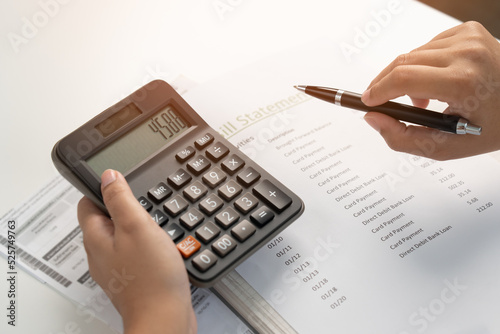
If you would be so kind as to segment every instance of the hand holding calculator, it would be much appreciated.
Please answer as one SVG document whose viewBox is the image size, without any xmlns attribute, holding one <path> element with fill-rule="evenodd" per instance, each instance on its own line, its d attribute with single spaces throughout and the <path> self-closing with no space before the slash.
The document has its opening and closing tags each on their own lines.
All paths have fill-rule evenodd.
<svg viewBox="0 0 500 334">
<path fill-rule="evenodd" d="M 100 175 L 107 169 L 116 169 L 125 176 L 134 194 L 141 205 L 172 239 L 182 256 L 191 281 L 195 285 L 209 287 L 253 253 L 300 215 L 304 208 L 301 199 L 245 155 L 215 131 L 165 82 L 156 79 L 95 117 L 57 143 L 51 153 L 54 164 L 63 176 L 107 213 L 100 191 Z"/>
</svg>

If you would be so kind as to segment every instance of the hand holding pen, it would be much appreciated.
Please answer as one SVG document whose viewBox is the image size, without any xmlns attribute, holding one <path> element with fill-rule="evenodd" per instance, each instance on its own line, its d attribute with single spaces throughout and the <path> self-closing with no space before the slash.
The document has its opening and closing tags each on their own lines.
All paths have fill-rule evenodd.
<svg viewBox="0 0 500 334">
<path fill-rule="evenodd" d="M 370 107 L 363 103 L 362 99 L 362 95 L 338 89 L 324 87 L 299 85 L 294 87 L 314 97 L 315 97 L 337 105 L 367 112 L 371 111 L 384 114 L 398 120 L 421 125 L 455 134 L 467 134 L 480 135 L 482 130 L 480 126 L 472 124 L 466 119 L 460 116 L 436 112 L 416 107 L 389 101 L 382 104 Z"/>
<path fill-rule="evenodd" d="M 407 125 L 394 118 L 381 113 L 369 112 L 365 115 L 366 122 L 380 133 L 391 149 L 427 157 L 438 160 L 445 160 L 466 157 L 493 151 L 500 149 L 500 43 L 478 23 L 469 22 L 455 27 L 440 34 L 426 44 L 404 55 L 399 56 L 374 79 L 361 97 L 363 104 L 369 107 L 379 106 L 391 100 L 404 95 L 410 96 L 415 106 L 421 108 L 427 107 L 430 99 L 436 99 L 447 103 L 449 107 L 444 111 L 444 115 L 454 115 L 467 121 L 472 132 L 479 129 L 472 125 L 476 124 L 482 127 L 481 135 L 459 135 L 422 126 Z"/>
<path fill-rule="evenodd" d="M 439 132 L 425 127 L 408 126 L 382 114 L 368 113 L 365 117 L 366 121 L 381 134 L 389 146 L 395 150 L 425 156 L 439 160 L 455 159 L 493 151 L 500 149 L 500 43 L 479 24 L 470 22 L 455 27 L 440 34 L 426 44 L 396 59 L 375 78 L 363 94 L 362 101 L 369 106 L 378 105 L 400 96 L 407 95 L 411 97 L 415 106 L 425 108 L 431 98 L 446 102 L 449 106 L 444 113 L 458 115 L 482 127 L 482 134 L 478 136 L 465 135 L 461 136 Z"/>
</svg>

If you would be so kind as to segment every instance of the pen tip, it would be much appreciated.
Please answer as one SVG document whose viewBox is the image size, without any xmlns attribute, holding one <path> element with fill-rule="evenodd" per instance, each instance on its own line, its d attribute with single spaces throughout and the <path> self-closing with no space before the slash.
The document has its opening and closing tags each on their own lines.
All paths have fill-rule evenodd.
<svg viewBox="0 0 500 334">
<path fill-rule="evenodd" d="M 296 85 L 293 87 L 301 91 L 305 91 L 307 86 L 303 85 Z"/>
</svg>

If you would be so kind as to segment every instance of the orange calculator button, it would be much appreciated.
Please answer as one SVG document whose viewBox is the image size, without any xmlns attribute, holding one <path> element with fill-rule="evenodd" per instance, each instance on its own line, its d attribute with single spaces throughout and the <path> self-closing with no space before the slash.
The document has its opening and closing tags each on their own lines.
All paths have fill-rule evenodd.
<svg viewBox="0 0 500 334">
<path fill-rule="evenodd" d="M 194 238 L 195 237 L 189 236 L 182 240 L 179 244 L 178 242 L 177 247 L 180 252 L 184 258 L 188 258 L 201 248 L 201 243 Z"/>
</svg>

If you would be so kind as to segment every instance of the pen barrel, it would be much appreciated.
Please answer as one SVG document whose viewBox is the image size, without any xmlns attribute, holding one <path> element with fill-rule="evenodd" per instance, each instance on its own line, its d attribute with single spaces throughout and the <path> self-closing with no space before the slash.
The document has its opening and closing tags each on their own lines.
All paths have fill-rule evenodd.
<svg viewBox="0 0 500 334">
<path fill-rule="evenodd" d="M 448 132 L 457 133 L 457 123 L 461 120 L 459 116 L 441 113 L 394 102 L 387 102 L 381 105 L 372 107 L 366 106 L 360 99 L 361 95 L 350 92 L 344 92 L 340 100 L 342 106 L 348 107 L 354 109 L 360 110 L 365 112 L 370 111 L 379 112 L 399 120 L 425 126 Z"/>
</svg>

